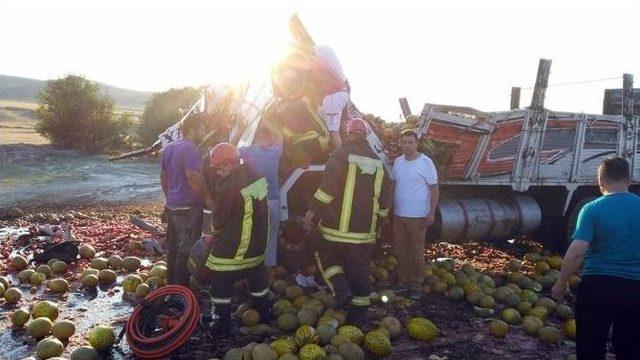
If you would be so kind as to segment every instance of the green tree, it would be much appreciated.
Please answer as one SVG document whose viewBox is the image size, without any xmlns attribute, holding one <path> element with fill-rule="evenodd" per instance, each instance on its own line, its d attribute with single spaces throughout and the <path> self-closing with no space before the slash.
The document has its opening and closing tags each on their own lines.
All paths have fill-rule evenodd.
<svg viewBox="0 0 640 360">
<path fill-rule="evenodd" d="M 38 122 L 35 129 L 56 146 L 66 149 L 74 149 L 92 153 L 96 153 L 108 147 L 117 146 L 121 141 L 121 136 L 131 124 L 131 117 L 127 116 L 118 118 L 113 114 L 114 102 L 101 92 L 99 85 L 81 76 L 69 75 L 60 79 L 48 81 L 46 85 L 40 92 L 38 96 L 40 105 L 37 111 Z"/>
<path fill-rule="evenodd" d="M 197 100 L 200 95 L 200 90 L 192 87 L 177 89 L 171 89 L 167 91 L 159 93 L 154 93 L 151 98 L 147 103 L 143 112 L 141 121 L 138 126 L 137 132 L 139 140 L 146 145 L 151 145 L 156 141 L 159 134 L 172 125 L 181 117 L 180 109 L 186 110 Z"/>
</svg>

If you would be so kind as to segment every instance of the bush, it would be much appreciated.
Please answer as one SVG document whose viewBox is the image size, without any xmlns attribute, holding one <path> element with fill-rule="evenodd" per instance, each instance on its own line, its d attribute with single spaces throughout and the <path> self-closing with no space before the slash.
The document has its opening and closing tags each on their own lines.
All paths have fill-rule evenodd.
<svg viewBox="0 0 640 360">
<path fill-rule="evenodd" d="M 160 133 L 177 122 L 181 116 L 180 109 L 187 110 L 197 100 L 200 95 L 200 90 L 192 87 L 177 89 L 173 89 L 160 93 L 154 93 L 146 105 L 142 115 L 142 119 L 138 126 L 137 131 L 139 141 L 148 146 L 154 143 Z"/>
<path fill-rule="evenodd" d="M 74 149 L 92 153 L 96 153 L 110 147 L 116 147 L 123 143 L 124 135 L 132 126 L 132 118 L 130 114 L 124 114 L 117 118 L 113 113 L 114 102 L 100 91 L 100 86 L 81 76 L 69 75 L 60 79 L 48 81 L 46 85 L 38 95 L 40 105 L 37 111 L 38 122 L 35 129 L 43 136 L 51 141 L 53 145 L 65 149 Z"/>
</svg>

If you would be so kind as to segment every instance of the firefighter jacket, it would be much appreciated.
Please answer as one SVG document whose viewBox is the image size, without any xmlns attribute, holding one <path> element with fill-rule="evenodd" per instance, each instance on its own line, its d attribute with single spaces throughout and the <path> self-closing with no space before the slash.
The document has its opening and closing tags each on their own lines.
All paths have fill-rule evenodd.
<svg viewBox="0 0 640 360">
<path fill-rule="evenodd" d="M 274 105 L 276 107 L 270 110 L 269 118 L 282 133 L 284 143 L 294 147 L 302 143 L 317 143 L 320 150 L 325 153 L 328 152 L 329 144 L 329 133 L 325 123 L 318 114 L 302 101 L 288 100 L 282 100 Z"/>
<path fill-rule="evenodd" d="M 320 219 L 319 225 L 323 238 L 328 241 L 348 243 L 374 243 L 376 236 L 376 228 L 378 217 L 388 217 L 392 194 L 391 183 L 382 163 L 371 149 L 365 139 L 361 138 L 344 145 L 333 154 L 327 164 L 321 184 L 315 193 L 312 209 Z"/>
<path fill-rule="evenodd" d="M 243 164 L 232 170 L 228 177 L 222 183 L 216 196 L 215 206 L 212 212 L 211 229 L 203 229 L 203 233 L 210 233 L 217 236 L 206 262 L 206 266 L 213 271 L 234 271 L 252 268 L 263 263 L 268 232 L 268 214 L 267 181 L 265 177 L 260 177 Z"/>
</svg>

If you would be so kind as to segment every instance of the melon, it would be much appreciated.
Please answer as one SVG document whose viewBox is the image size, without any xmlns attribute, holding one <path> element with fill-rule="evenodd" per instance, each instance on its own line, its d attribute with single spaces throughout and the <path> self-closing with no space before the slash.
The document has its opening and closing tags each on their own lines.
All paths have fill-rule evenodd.
<svg viewBox="0 0 640 360">
<path fill-rule="evenodd" d="M 330 315 L 324 315 L 318 320 L 317 325 L 318 327 L 322 325 L 328 325 L 333 327 L 337 329 L 340 325 L 337 319 L 334 317 Z"/>
<path fill-rule="evenodd" d="M 388 355 L 392 352 L 392 348 L 391 343 L 388 337 L 378 330 L 374 330 L 366 334 L 364 340 L 365 347 L 373 354 L 378 357 L 382 357 Z"/>
<path fill-rule="evenodd" d="M 242 320 L 243 325 L 251 327 L 256 325 L 260 323 L 260 315 L 256 310 L 252 309 L 248 309 L 243 313 L 241 318 Z"/>
<path fill-rule="evenodd" d="M 402 330 L 402 326 L 400 322 L 396 317 L 388 316 L 384 318 L 380 321 L 380 326 L 388 331 L 390 336 L 392 339 L 397 337 L 401 334 Z"/>
<path fill-rule="evenodd" d="M 20 255 L 18 255 L 11 258 L 11 265 L 15 272 L 16 271 L 20 271 L 26 269 L 28 265 L 28 262 L 26 258 Z"/>
<path fill-rule="evenodd" d="M 257 344 L 251 351 L 251 356 L 252 360 L 278 360 L 279 355 L 274 349 L 267 344 Z"/>
<path fill-rule="evenodd" d="M 297 347 L 295 343 L 289 340 L 285 339 L 280 339 L 274 341 L 270 344 L 271 348 L 275 350 L 277 352 L 278 356 L 282 356 L 285 354 L 290 353 L 294 353 L 297 349 Z"/>
<path fill-rule="evenodd" d="M 42 284 L 46 278 L 46 275 L 42 273 L 38 272 L 34 272 L 31 276 L 29 281 L 32 285 L 37 286 Z"/>
<path fill-rule="evenodd" d="M 140 284 L 136 289 L 135 293 L 137 297 L 142 298 L 146 297 L 150 292 L 151 291 L 150 287 L 146 284 Z"/>
<path fill-rule="evenodd" d="M 314 310 L 302 308 L 297 314 L 298 322 L 301 325 L 309 325 L 313 326 L 316 322 L 318 318 L 318 315 Z"/>
<path fill-rule="evenodd" d="M 155 265 L 150 271 L 150 277 L 157 277 L 163 279 L 163 280 L 167 278 L 167 270 L 166 266 L 160 265 Z"/>
<path fill-rule="evenodd" d="M 130 272 L 132 272 L 136 271 L 140 268 L 141 264 L 141 259 L 137 257 L 133 256 L 128 256 L 123 259 L 122 264 L 122 268 Z"/>
<path fill-rule="evenodd" d="M 465 298 L 464 290 L 460 287 L 457 286 L 452 288 L 446 292 L 446 296 L 454 301 L 461 301 Z"/>
<path fill-rule="evenodd" d="M 542 306 L 534 306 L 528 314 L 538 318 L 539 319 L 543 322 L 545 322 L 546 321 L 548 316 L 548 309 Z"/>
<path fill-rule="evenodd" d="M 97 269 L 91 268 L 87 268 L 83 270 L 82 269 L 81 276 L 84 277 L 88 275 L 94 275 L 97 277 L 99 273 L 99 270 Z"/>
<path fill-rule="evenodd" d="M 432 290 L 436 293 L 442 294 L 445 293 L 448 288 L 448 284 L 442 281 L 436 281 L 432 286 Z"/>
<path fill-rule="evenodd" d="M 123 291 L 131 293 L 136 291 L 137 287 L 143 283 L 141 278 L 139 276 L 132 274 L 130 274 L 125 277 L 122 282 Z"/>
<path fill-rule="evenodd" d="M 356 344 L 361 345 L 364 338 L 364 334 L 360 329 L 355 326 L 351 325 L 344 325 L 340 327 L 339 327 L 337 331 L 339 335 L 340 334 L 346 336 L 352 342 Z"/>
<path fill-rule="evenodd" d="M 277 325 L 279 329 L 285 332 L 289 332 L 292 331 L 298 327 L 298 321 L 297 316 L 291 313 L 284 313 L 277 318 Z"/>
<path fill-rule="evenodd" d="M 339 349 L 340 345 L 341 345 L 346 342 L 350 342 L 349 338 L 345 336 L 340 334 L 336 334 L 331 340 L 330 344 L 333 348 L 338 349 Z"/>
<path fill-rule="evenodd" d="M 511 325 L 515 325 L 520 324 L 522 320 L 521 318 L 521 314 L 516 310 L 512 308 L 505 308 L 502 312 L 502 319 L 507 323 Z"/>
<path fill-rule="evenodd" d="M 92 259 L 90 264 L 91 268 L 93 268 L 99 270 L 103 270 L 109 268 L 108 261 L 106 258 L 95 258 L 93 259 Z"/>
<path fill-rule="evenodd" d="M 52 321 L 46 317 L 42 317 L 34 320 L 30 322 L 27 326 L 27 331 L 29 335 L 35 338 L 42 338 L 50 333 L 53 325 Z"/>
<path fill-rule="evenodd" d="M 92 245 L 86 244 L 84 244 L 79 247 L 79 254 L 81 258 L 86 259 L 91 259 L 95 257 L 96 252 Z"/>
<path fill-rule="evenodd" d="M 119 255 L 111 255 L 107 260 L 109 267 L 110 268 L 114 270 L 119 270 L 122 268 L 123 260 Z"/>
<path fill-rule="evenodd" d="M 273 305 L 271 309 L 271 313 L 275 316 L 279 316 L 283 314 L 288 310 L 293 309 L 293 312 L 296 312 L 292 303 L 288 300 L 284 299 L 281 299 L 276 302 Z M 290 312 L 292 311 L 287 311 Z"/>
<path fill-rule="evenodd" d="M 560 270 L 562 266 L 563 262 L 563 258 L 559 256 L 555 255 L 553 256 L 551 256 L 548 260 L 548 264 L 552 270 L 553 269 L 556 270 Z"/>
<path fill-rule="evenodd" d="M 489 323 L 489 330 L 490 334 L 496 337 L 505 337 L 509 329 L 509 325 L 505 322 L 501 320 L 494 320 Z"/>
<path fill-rule="evenodd" d="M 559 304 L 555 309 L 555 315 L 561 320 L 565 321 L 573 318 L 574 316 L 572 309 L 568 306 L 563 304 Z"/>
<path fill-rule="evenodd" d="M 22 283 L 29 283 L 30 281 L 31 275 L 35 273 L 35 270 L 31 269 L 27 269 L 20 271 L 17 276 L 17 277 L 21 284 Z"/>
<path fill-rule="evenodd" d="M 295 285 L 291 285 L 286 288 L 285 293 L 285 298 L 291 301 L 293 301 L 305 294 L 304 293 L 304 290 L 299 286 Z"/>
<path fill-rule="evenodd" d="M 98 351 L 102 351 L 107 349 L 111 347 L 115 342 L 115 334 L 113 328 L 108 326 L 100 325 L 91 329 L 87 334 L 87 338 L 91 346 Z"/>
<path fill-rule="evenodd" d="M 561 338 L 561 332 L 556 328 L 551 326 L 547 326 L 542 328 L 538 331 L 538 336 L 541 341 L 548 344 L 555 344 L 559 342 Z"/>
<path fill-rule="evenodd" d="M 116 282 L 117 278 L 117 274 L 112 270 L 111 270 L 104 269 L 99 272 L 98 276 L 100 283 L 106 285 L 110 285 Z"/>
<path fill-rule="evenodd" d="M 84 276 L 82 280 L 82 285 L 89 288 L 94 288 L 98 285 L 99 281 L 99 280 L 98 276 L 91 274 Z"/>
<path fill-rule="evenodd" d="M 364 352 L 358 345 L 348 341 L 346 341 L 339 346 L 338 349 L 339 354 L 343 357 L 344 360 L 364 360 L 365 356 Z"/>
<path fill-rule="evenodd" d="M 541 306 L 546 308 L 549 314 L 553 313 L 556 307 L 556 303 L 554 300 L 544 297 L 546 298 L 541 298 L 536 302 L 536 306 Z"/>
<path fill-rule="evenodd" d="M 297 346 L 301 347 L 305 345 L 316 341 L 316 329 L 308 325 L 303 325 L 297 329 L 294 336 L 294 340 Z"/>
<path fill-rule="evenodd" d="M 30 317 L 30 312 L 26 309 L 20 308 L 11 313 L 10 318 L 12 325 L 17 328 L 22 327 L 27 323 Z"/>
<path fill-rule="evenodd" d="M 8 280 L 5 276 L 0 276 L 0 284 L 2 284 L 3 285 L 5 290 L 9 288 L 10 286 L 10 284 Z"/>
<path fill-rule="evenodd" d="M 57 294 L 61 294 L 66 293 L 69 289 L 69 285 L 67 281 L 67 280 L 61 278 L 58 278 L 51 280 L 48 285 L 50 291 Z"/>
<path fill-rule="evenodd" d="M 324 350 L 319 346 L 315 344 L 306 344 L 299 349 L 298 356 L 301 360 L 322 360 L 326 359 L 326 354 Z"/>
<path fill-rule="evenodd" d="M 49 359 L 60 356 L 64 349 L 64 347 L 60 340 L 50 337 L 41 340 L 37 343 L 35 348 L 36 354 L 39 359 Z"/>
<path fill-rule="evenodd" d="M 410 319 L 407 324 L 407 331 L 410 337 L 418 340 L 425 341 L 430 341 L 434 339 L 438 336 L 440 332 L 438 328 L 428 319 L 419 317 L 415 317 Z"/>
<path fill-rule="evenodd" d="M 162 279 L 158 277 L 150 277 L 144 282 L 148 285 L 153 288 L 157 288 L 161 287 L 165 284 L 165 280 Z"/>
<path fill-rule="evenodd" d="M 63 274 L 65 273 L 67 269 L 67 265 L 65 262 L 61 261 L 56 261 L 51 265 L 51 269 L 54 274 Z"/>
<path fill-rule="evenodd" d="M 524 316 L 529 314 L 533 306 L 528 302 L 524 301 L 518 305 L 517 309 L 520 314 Z"/>
<path fill-rule="evenodd" d="M 88 346 L 80 346 L 73 351 L 70 356 L 70 360 L 97 360 L 99 359 L 99 355 L 97 351 L 92 347 Z"/>
<path fill-rule="evenodd" d="M 337 334 L 337 328 L 329 324 L 322 324 L 317 327 L 317 333 L 319 338 L 320 344 L 325 345 L 329 344 L 330 343 L 332 338 Z"/>
<path fill-rule="evenodd" d="M 538 318 L 534 316 L 525 316 L 523 320 L 523 328 L 525 332 L 526 333 L 530 335 L 536 335 L 540 329 L 544 326 L 543 322 Z"/>
<path fill-rule="evenodd" d="M 55 321 L 57 318 L 59 313 L 57 304 L 50 301 L 41 301 L 36 303 L 32 310 L 32 315 L 33 319 L 44 317 L 48 318 L 52 321 Z"/>
<path fill-rule="evenodd" d="M 575 339 L 576 337 L 576 323 L 575 319 L 570 319 L 564 323 L 563 328 L 568 338 Z"/>
<path fill-rule="evenodd" d="M 7 304 L 14 304 L 21 300 L 22 294 L 20 290 L 16 288 L 10 288 L 6 290 L 4 294 L 4 298 Z"/>
<path fill-rule="evenodd" d="M 71 337 L 75 332 L 75 327 L 74 323 L 68 320 L 64 320 L 53 324 L 51 331 L 52 335 L 58 339 L 64 341 Z"/>
<path fill-rule="evenodd" d="M 495 301 L 493 297 L 486 295 L 481 297 L 479 303 L 480 307 L 487 308 L 493 308 L 495 305 Z"/>
</svg>

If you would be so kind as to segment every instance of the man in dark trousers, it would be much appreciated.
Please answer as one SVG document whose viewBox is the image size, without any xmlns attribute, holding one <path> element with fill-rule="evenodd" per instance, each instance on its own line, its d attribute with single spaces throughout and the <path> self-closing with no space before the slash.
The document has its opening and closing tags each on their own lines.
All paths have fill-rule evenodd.
<svg viewBox="0 0 640 360">
<path fill-rule="evenodd" d="M 210 203 L 211 199 L 206 189 L 202 173 L 202 164 L 200 155 L 197 145 L 202 137 L 202 123 L 198 116 L 189 116 L 183 120 L 181 126 L 182 138 L 172 142 L 163 149 L 161 175 L 161 184 L 166 199 L 167 231 L 167 256 L 168 284 L 188 285 L 188 273 L 186 265 L 191 247 L 198 239 L 201 233 L 202 221 L 202 208 L 205 203 Z"/>
<path fill-rule="evenodd" d="M 230 143 L 220 143 L 210 150 L 209 164 L 222 183 L 215 197 L 215 203 L 212 213 L 211 229 L 203 229 L 203 233 L 214 235 L 214 243 L 205 265 L 212 271 L 210 292 L 215 309 L 220 318 L 216 325 L 218 334 L 226 336 L 230 333 L 231 310 L 231 298 L 233 294 L 234 283 L 244 279 L 248 280 L 253 305 L 260 315 L 261 322 L 268 322 L 270 315 L 269 289 L 266 270 L 264 262 L 268 232 L 268 184 L 266 178 L 259 176 L 246 165 L 240 163 L 239 151 Z"/>
<path fill-rule="evenodd" d="M 326 284 L 335 297 L 338 308 L 349 304 L 348 321 L 353 324 L 362 325 L 366 319 L 370 303 L 369 267 L 371 259 L 372 247 L 376 240 L 378 218 L 387 216 L 391 201 L 392 190 L 389 179 L 382 162 L 371 149 L 365 138 L 367 127 L 365 121 L 356 118 L 351 120 L 347 125 L 348 142 L 333 153 L 327 164 L 321 184 L 315 193 L 311 208 L 307 214 L 307 223 L 312 224 L 317 214 L 321 236 L 316 254 L 319 270 Z"/>
<path fill-rule="evenodd" d="M 578 359 L 605 359 L 610 328 L 614 328 L 612 337 L 613 349 L 617 359 L 622 360 L 640 359 L 640 197 L 627 191 L 630 185 L 630 170 L 627 161 L 620 157 L 604 160 L 598 170 L 598 180 L 602 196 L 584 206 L 580 211 L 572 242 L 566 253 L 559 279 L 552 289 L 554 298 L 561 299 L 565 294 L 569 278 L 577 271 L 584 259 L 581 284 L 578 289 L 576 303 L 576 347 Z"/>
</svg>

